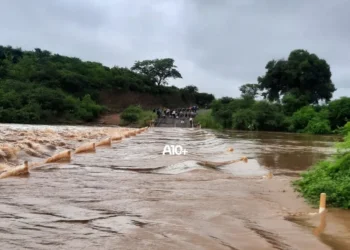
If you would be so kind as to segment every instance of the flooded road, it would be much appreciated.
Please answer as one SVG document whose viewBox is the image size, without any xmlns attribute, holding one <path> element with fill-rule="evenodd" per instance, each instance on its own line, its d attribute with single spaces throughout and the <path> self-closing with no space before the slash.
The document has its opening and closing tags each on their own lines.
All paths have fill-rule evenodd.
<svg viewBox="0 0 350 250">
<path fill-rule="evenodd" d="M 227 132 L 227 136 L 232 138 L 235 146 L 242 150 L 245 154 L 255 158 L 258 160 L 260 165 L 273 169 L 275 171 L 296 171 L 305 170 L 319 160 L 324 159 L 324 158 L 336 151 L 332 147 L 335 143 L 339 141 L 339 137 L 331 136 L 325 136 L 302 134 L 267 132 L 244 132 L 235 131 L 231 132 Z"/>
<path fill-rule="evenodd" d="M 313 137 L 294 134 L 230 132 L 224 134 L 211 131 L 174 128 L 151 128 L 146 132 L 113 144 L 111 148 L 97 148 L 96 153 L 75 155 L 70 164 L 48 164 L 32 169 L 28 177 L 0 179 L 0 249 L 214 249 L 348 249 L 350 236 L 349 213 L 343 211 L 331 210 L 327 213 L 327 226 L 316 236 L 314 231 L 319 225 L 320 216 L 308 217 L 307 213 L 317 211 L 304 203 L 290 187 L 290 182 L 299 172 L 333 152 L 332 145 L 336 139 L 332 137 Z M 19 134 L 24 133 L 43 147 L 38 155 L 18 153 L 22 160 L 36 161 L 62 149 L 72 149 L 81 143 L 103 138 L 108 128 L 13 126 L 2 125 L 1 130 L 1 143 L 19 143 Z M 238 162 L 215 169 L 203 167 L 197 161 L 213 161 L 217 162 L 239 159 L 243 156 L 249 157 L 248 163 Z M 185 155 L 162 155 L 164 145 L 180 145 L 189 152 Z M 270 172 L 274 175 L 271 179 L 263 178 Z M 47 139 L 36 130 L 46 131 Z M 234 148 L 233 152 L 226 151 L 230 147 Z"/>
</svg>

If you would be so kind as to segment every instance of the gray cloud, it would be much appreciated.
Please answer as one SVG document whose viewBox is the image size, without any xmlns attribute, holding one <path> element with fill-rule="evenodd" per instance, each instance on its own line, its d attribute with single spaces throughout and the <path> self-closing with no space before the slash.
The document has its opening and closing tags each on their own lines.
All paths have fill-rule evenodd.
<svg viewBox="0 0 350 250">
<path fill-rule="evenodd" d="M 301 48 L 306 49 L 327 60 L 331 67 L 333 74 L 333 80 L 337 87 L 345 88 L 350 77 L 350 73 L 345 70 L 349 51 L 347 43 L 349 35 L 345 25 L 349 20 L 346 10 L 350 6 L 350 2 L 342 1 L 336 1 L 332 3 L 328 1 L 291 1 L 287 2 L 271 0 L 267 1 L 224 1 L 212 8 L 212 4 L 203 4 L 202 1 L 196 0 L 192 9 L 194 16 L 188 27 L 186 41 L 189 54 L 192 48 L 195 48 L 192 59 L 204 70 L 220 75 L 235 82 L 242 83 L 256 81 L 257 76 L 264 74 L 264 67 L 269 60 L 273 59 L 286 58 L 291 50 Z"/>
<path fill-rule="evenodd" d="M 350 20 L 347 11 L 350 7 L 350 2 L 344 0 L 328 1 L 324 0 L 296 1 L 262 0 L 137 0 L 57 0 L 53 1 L 41 0 L 32 1 L 22 0 L 2 0 L 2 15 L 0 15 L 0 44 L 13 46 L 31 50 L 37 47 L 61 54 L 78 57 L 84 60 L 99 61 L 110 66 L 116 65 L 130 67 L 135 60 L 139 60 L 163 57 L 173 57 L 184 79 L 171 81 L 172 84 L 182 87 L 191 84 L 197 85 L 201 91 L 213 92 L 217 97 L 239 95 L 239 86 L 248 82 L 256 82 L 257 77 L 264 74 L 264 67 L 269 60 L 287 57 L 291 50 L 300 48 L 308 50 L 327 60 L 331 67 L 333 75 L 332 79 L 338 89 L 334 96 L 349 95 L 350 72 L 348 59 L 350 55 L 349 42 L 350 33 L 347 26 Z"/>
</svg>

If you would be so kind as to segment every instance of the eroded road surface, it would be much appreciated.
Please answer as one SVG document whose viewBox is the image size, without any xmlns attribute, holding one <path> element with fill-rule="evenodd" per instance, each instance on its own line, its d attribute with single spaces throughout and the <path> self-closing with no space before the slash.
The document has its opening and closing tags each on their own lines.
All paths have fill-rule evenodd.
<svg viewBox="0 0 350 250">
<path fill-rule="evenodd" d="M 290 187 L 290 182 L 303 169 L 332 153 L 331 145 L 334 137 L 312 137 L 272 133 L 251 133 L 233 132 L 229 134 L 220 134 L 207 130 L 172 128 L 151 128 L 147 132 L 114 144 L 111 148 L 98 148 L 96 153 L 73 156 L 71 164 L 53 164 L 32 169 L 29 177 L 0 179 L 0 249 L 182 249 L 234 250 L 253 249 L 350 249 L 350 214 L 344 211 L 330 210 L 327 214 L 327 224 L 318 235 L 314 233 L 320 222 L 319 215 L 309 217 L 308 213 L 318 211 L 309 207 Z M 238 162 L 216 169 L 206 168 L 196 163 L 200 161 L 226 161 L 243 157 L 248 156 L 248 163 Z M 189 152 L 185 155 L 162 155 L 163 149 L 167 145 L 180 145 Z M 18 127 L 3 135 L 2 139 L 13 138 L 22 130 L 27 131 L 36 127 Z M 269 172 L 273 174 L 272 178 L 264 178 Z M 234 152 L 226 151 L 233 146 Z"/>
</svg>

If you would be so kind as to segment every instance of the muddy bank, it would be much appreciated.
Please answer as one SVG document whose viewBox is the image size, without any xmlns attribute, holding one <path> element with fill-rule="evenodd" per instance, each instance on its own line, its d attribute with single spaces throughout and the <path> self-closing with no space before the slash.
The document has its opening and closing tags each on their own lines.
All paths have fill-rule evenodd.
<svg viewBox="0 0 350 250">
<path fill-rule="evenodd" d="M 112 113 L 114 114 L 103 115 L 97 122 L 98 124 L 107 125 L 105 126 L 112 125 L 119 125 L 120 123 L 121 117 L 120 119 L 120 114 L 116 113 Z"/>
<path fill-rule="evenodd" d="M 330 153 L 329 140 L 316 140 L 312 142 L 285 137 L 260 138 L 256 135 L 240 133 L 233 135 L 223 135 L 204 130 L 153 128 L 146 133 L 130 138 L 125 138 L 121 143 L 113 144 L 111 148 L 101 148 L 92 154 L 76 155 L 69 164 L 49 165 L 34 169 L 29 177 L 5 179 L 0 181 L 0 236 L 3 249 L 22 249 L 26 247 L 30 249 L 129 249 L 333 249 L 346 249 L 349 230 L 347 218 L 332 210 L 327 213 L 327 225 L 318 237 L 313 234 L 314 228 L 319 225 L 319 217 L 306 215 L 317 210 L 309 207 L 290 187 L 291 176 L 304 168 L 297 162 L 305 162 L 301 159 L 293 162 L 280 161 L 287 152 L 293 152 L 299 156 L 316 154 L 313 159 L 325 157 Z M 165 144 L 181 145 L 189 152 L 185 155 L 175 156 L 162 154 Z M 242 161 L 222 166 L 216 170 L 202 165 L 197 161 L 223 162 L 238 159 L 244 156 L 248 158 L 248 163 Z M 272 171 L 272 178 L 262 178 Z M 233 153 L 226 150 L 230 147 L 234 147 Z M 277 144 L 285 141 L 284 147 Z"/>
</svg>

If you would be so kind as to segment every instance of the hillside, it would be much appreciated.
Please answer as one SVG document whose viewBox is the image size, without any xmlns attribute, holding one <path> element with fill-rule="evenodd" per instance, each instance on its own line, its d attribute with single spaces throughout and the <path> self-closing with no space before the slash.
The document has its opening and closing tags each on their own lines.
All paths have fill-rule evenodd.
<svg viewBox="0 0 350 250">
<path fill-rule="evenodd" d="M 97 62 L 83 61 L 77 58 L 54 54 L 46 50 L 36 49 L 32 51 L 24 51 L 19 48 L 6 47 L 0 46 L 0 122 L 13 123 L 69 123 L 88 122 L 96 120 L 103 114 L 120 112 L 131 104 L 138 104 L 147 109 L 161 106 L 176 107 L 197 104 L 201 105 L 208 104 L 214 99 L 213 95 L 205 93 L 199 93 L 195 86 L 188 86 L 181 89 L 174 86 L 164 86 L 167 75 L 163 78 L 159 78 L 141 71 L 143 62 L 139 62 L 141 67 L 134 70 L 123 67 L 108 67 Z M 168 62 L 173 59 L 155 59 L 156 64 L 164 61 Z M 144 62 L 153 62 L 149 60 Z"/>
</svg>

